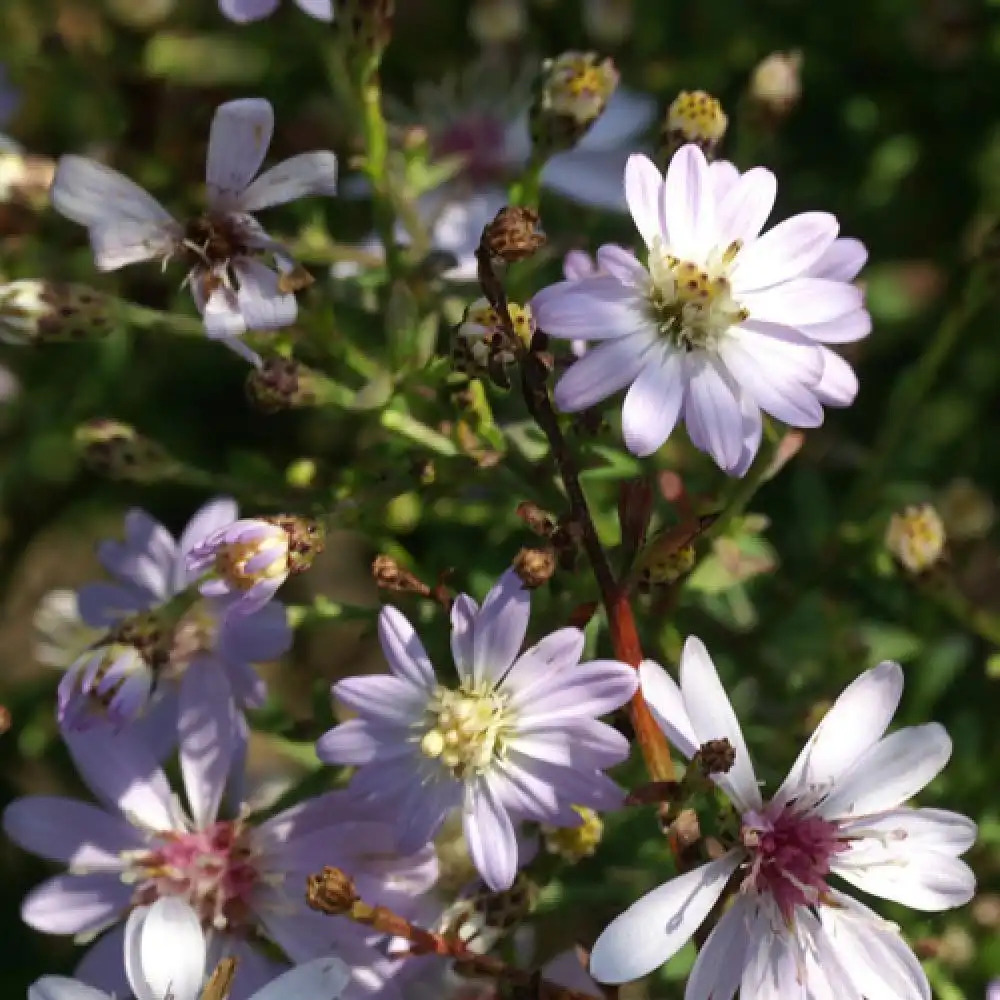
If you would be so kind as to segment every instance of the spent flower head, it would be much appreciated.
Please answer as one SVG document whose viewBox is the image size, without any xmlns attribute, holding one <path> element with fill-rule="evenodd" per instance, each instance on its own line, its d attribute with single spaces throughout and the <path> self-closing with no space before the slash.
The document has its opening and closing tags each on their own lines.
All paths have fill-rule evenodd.
<svg viewBox="0 0 1000 1000">
<path fill-rule="evenodd" d="M 886 547 L 903 568 L 912 574 L 918 575 L 926 572 L 936 565 L 945 557 L 947 537 L 944 522 L 935 507 L 929 503 L 909 506 L 891 516 L 885 538 Z"/>
<path fill-rule="evenodd" d="M 399 829 L 403 851 L 431 839 L 452 810 L 461 810 L 465 838 L 471 857 L 487 885 L 496 891 L 511 887 L 518 869 L 517 822 L 530 819 L 556 826 L 580 826 L 576 805 L 605 810 L 620 805 L 623 792 L 602 772 L 628 756 L 627 740 L 596 718 L 622 705 L 636 691 L 635 671 L 623 663 L 607 660 L 579 663 L 584 639 L 578 628 L 563 628 L 521 653 L 530 614 L 529 593 L 513 571 L 506 572 L 488 594 L 481 608 L 470 596 L 461 593 L 453 604 L 451 646 L 459 683 L 452 687 L 440 681 L 413 627 L 396 608 L 384 607 L 379 619 L 379 637 L 392 674 L 351 678 L 334 684 L 334 696 L 359 715 L 321 736 L 316 750 L 325 761 L 359 766 L 349 788 L 380 803 Z"/>
<path fill-rule="evenodd" d="M 861 890 L 919 910 L 940 911 L 968 903 L 976 889 L 973 873 L 960 858 L 976 838 L 976 825 L 964 816 L 937 809 L 913 808 L 903 804 L 938 775 L 951 754 L 951 741 L 942 726 L 932 723 L 884 735 L 902 695 L 903 672 L 897 663 L 885 662 L 859 676 L 839 697 L 807 743 L 785 781 L 769 801 L 763 798 L 738 721 L 703 643 L 690 637 L 682 654 L 679 686 L 659 665 L 647 660 L 640 668 L 642 693 L 669 741 L 689 759 L 710 741 L 726 740 L 735 752 L 730 770 L 712 776 L 738 812 L 739 828 L 724 855 L 670 880 L 635 903 L 600 935 L 591 955 L 591 971 L 600 982 L 619 983 L 642 977 L 672 957 L 705 921 L 734 875 L 740 879 L 735 899 L 703 945 L 685 988 L 686 1000 L 733 996 L 738 989 L 743 1000 L 794 997 L 893 997 L 929 1000 L 930 992 L 923 970 L 895 927 L 828 881 L 834 875 Z"/>
<path fill-rule="evenodd" d="M 838 221 L 826 212 L 808 212 L 792 217 L 760 235 L 776 197 L 777 181 L 766 167 L 740 173 L 728 162 L 708 164 L 699 147 L 689 144 L 674 154 L 664 178 L 646 156 L 632 155 L 625 170 L 625 189 L 634 220 L 648 250 L 645 264 L 617 245 L 601 246 L 596 259 L 603 274 L 560 282 L 540 291 L 530 303 L 541 331 L 559 338 L 598 341 L 560 380 L 555 389 L 556 404 L 566 412 L 582 411 L 627 386 L 621 422 L 627 448 L 641 457 L 657 451 L 683 417 L 692 442 L 731 475 L 744 475 L 761 444 L 762 410 L 794 427 L 815 427 L 822 423 L 825 354 L 816 341 L 857 339 L 871 329 L 861 292 L 841 277 L 842 258 L 855 256 L 855 243 L 837 240 Z"/>
<path fill-rule="evenodd" d="M 29 344 L 100 339 L 110 333 L 112 324 L 112 299 L 86 286 L 41 280 L 24 279 L 0 285 L 0 341 L 17 346 Z"/>
<path fill-rule="evenodd" d="M 219 339 L 257 365 L 260 358 L 237 338 L 249 330 L 271 330 L 290 325 L 298 315 L 294 292 L 312 281 L 285 247 L 273 240 L 250 213 L 310 195 L 333 195 L 336 189 L 337 161 L 332 152 L 313 152 L 296 155 L 257 175 L 270 143 L 275 118 L 269 101 L 257 98 L 232 101 L 220 106 L 213 117 L 207 155 L 207 211 L 181 225 L 148 193 L 118 172 L 98 162 L 70 154 L 60 159 L 51 194 L 54 207 L 67 217 L 87 227 L 97 267 L 105 271 L 142 261 L 180 257 L 191 267 L 186 278 L 209 337 Z M 269 256 L 276 270 L 261 262 Z"/>
</svg>

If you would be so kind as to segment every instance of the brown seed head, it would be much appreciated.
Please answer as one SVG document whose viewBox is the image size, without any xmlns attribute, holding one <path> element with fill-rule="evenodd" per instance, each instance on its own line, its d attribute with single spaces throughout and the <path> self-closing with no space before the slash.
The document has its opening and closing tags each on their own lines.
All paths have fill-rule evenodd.
<svg viewBox="0 0 1000 1000">
<path fill-rule="evenodd" d="M 540 229 L 540 218 L 538 212 L 530 208 L 519 206 L 505 206 L 497 214 L 493 221 L 485 227 L 482 238 L 482 244 L 492 258 L 498 258 L 508 263 L 524 260 L 534 255 L 547 239 Z"/>
<path fill-rule="evenodd" d="M 325 549 L 326 530 L 323 524 L 317 519 L 293 515 L 281 514 L 260 519 L 283 529 L 288 537 L 288 570 L 293 575 L 306 571 L 311 567 L 315 557 Z"/>
<path fill-rule="evenodd" d="M 314 405 L 316 398 L 309 368 L 292 359 L 279 357 L 265 359 L 261 368 L 251 368 L 245 384 L 247 398 L 253 406 L 265 413 L 273 413 L 288 409 Z"/>
<path fill-rule="evenodd" d="M 342 915 L 349 912 L 354 904 L 360 899 L 353 881 L 347 874 L 338 868 L 327 866 L 321 872 L 309 875 L 307 879 L 306 896 L 307 905 L 311 908 L 328 915 Z"/>
<path fill-rule="evenodd" d="M 727 773 L 732 767 L 735 761 L 735 750 L 727 739 L 723 738 L 709 741 L 702 745 L 697 754 L 698 765 L 704 775 L 709 776 L 714 774 Z"/>
<path fill-rule="evenodd" d="M 429 596 L 431 592 L 430 588 L 412 573 L 400 566 L 396 560 L 386 554 L 379 554 L 374 560 L 372 566 L 372 573 L 376 584 L 379 588 L 401 593 L 414 593 L 424 596 Z"/>
<path fill-rule="evenodd" d="M 555 573 L 557 566 L 557 559 L 554 549 L 548 548 L 522 548 L 518 553 L 513 562 L 513 569 L 526 588 L 535 589 L 548 582 Z"/>
</svg>

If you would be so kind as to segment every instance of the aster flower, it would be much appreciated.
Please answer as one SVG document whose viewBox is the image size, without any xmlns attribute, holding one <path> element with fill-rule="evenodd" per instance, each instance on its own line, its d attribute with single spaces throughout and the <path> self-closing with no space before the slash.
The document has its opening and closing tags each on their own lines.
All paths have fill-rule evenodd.
<svg viewBox="0 0 1000 1000">
<path fill-rule="evenodd" d="M 223 15 L 236 23 L 248 23 L 269 17 L 277 10 L 280 0 L 219 0 L 219 8 Z M 332 22 L 334 18 L 333 0 L 295 0 L 296 6 L 305 13 L 321 21 Z"/>
<path fill-rule="evenodd" d="M 78 592 L 79 612 L 85 624 L 109 630 L 105 644 L 78 657 L 60 688 L 60 708 L 64 723 L 84 724 L 88 713 L 109 716 L 116 725 L 126 725 L 138 716 L 145 737 L 165 754 L 175 743 L 179 725 L 210 710 L 218 719 L 224 753 L 235 756 L 243 752 L 247 728 L 241 710 L 260 706 L 267 691 L 250 663 L 277 658 L 290 647 L 291 635 L 283 605 L 273 601 L 252 615 L 226 616 L 224 605 L 210 598 L 192 599 L 179 618 L 168 612 L 197 579 L 187 566 L 189 554 L 209 536 L 233 523 L 239 517 L 236 502 L 229 498 L 215 498 L 197 511 L 177 541 L 161 524 L 139 509 L 126 514 L 124 541 L 103 541 L 97 555 L 115 581 L 85 584 Z M 151 681 L 143 701 L 144 671 Z M 152 642 L 152 653 L 143 638 Z"/>
<path fill-rule="evenodd" d="M 591 954 L 591 971 L 599 981 L 619 983 L 641 977 L 667 961 L 689 939 L 711 911 L 734 875 L 741 879 L 735 899 L 704 944 L 686 985 L 685 1000 L 726 1000 L 739 991 L 743 1000 L 834 997 L 852 1000 L 877 997 L 930 1000 L 926 975 L 894 926 L 827 881 L 832 874 L 863 891 L 919 910 L 940 911 L 969 902 L 976 886 L 972 871 L 959 858 L 974 842 L 977 827 L 966 817 L 942 810 L 902 805 L 936 776 L 950 757 L 951 741 L 942 727 L 934 723 L 884 734 L 902 695 L 903 675 L 898 663 L 885 662 L 859 676 L 839 697 L 807 743 L 784 783 L 770 800 L 764 801 L 740 728 L 709 655 L 699 639 L 689 638 L 682 654 L 680 687 L 656 664 L 646 660 L 640 670 L 642 691 L 665 735 L 689 759 L 708 741 L 726 739 L 736 753 L 732 770 L 715 778 L 740 815 L 739 841 L 721 857 L 677 877 L 640 899 L 602 933 Z"/>
<path fill-rule="evenodd" d="M 608 275 L 558 283 L 537 293 L 531 304 L 540 329 L 557 338 L 602 341 L 561 378 L 555 389 L 555 402 L 565 412 L 583 411 L 628 385 L 621 414 L 627 448 L 641 457 L 657 451 L 683 416 L 692 442 L 731 475 L 744 475 L 759 448 L 763 410 L 793 427 L 810 428 L 822 423 L 823 411 L 818 387 L 824 375 L 824 354 L 813 338 L 817 326 L 828 341 L 847 338 L 868 324 L 860 290 L 837 277 L 813 277 L 813 270 L 837 240 L 838 222 L 829 213 L 809 212 L 792 217 L 760 236 L 775 199 L 776 180 L 765 167 L 747 171 L 728 188 L 715 182 L 731 178 L 731 164 L 708 164 L 699 148 L 687 144 L 674 155 L 664 178 L 646 156 L 632 155 L 625 170 L 625 191 L 633 218 L 649 250 L 646 266 L 618 246 L 601 247 L 597 263 Z"/>
<path fill-rule="evenodd" d="M 22 798 L 9 805 L 3 816 L 4 833 L 24 849 L 69 866 L 67 871 L 38 886 L 22 902 L 22 917 L 33 929 L 88 940 L 101 933 L 77 968 L 76 976 L 94 986 L 121 996 L 125 989 L 121 958 L 126 915 L 163 898 L 180 898 L 193 908 L 202 930 L 210 967 L 227 954 L 239 957 L 242 966 L 234 1000 L 246 997 L 281 969 L 257 947 L 266 939 L 276 944 L 293 963 L 334 953 L 351 965 L 352 982 L 344 997 L 356 1000 L 378 985 L 396 1000 L 389 980 L 396 967 L 377 946 L 379 939 L 346 918 L 331 918 L 307 908 L 304 891 L 307 875 L 330 863 L 350 873 L 366 899 L 404 913 L 436 879 L 437 861 L 426 844 L 407 856 L 397 854 L 393 830 L 338 791 L 307 800 L 258 824 L 246 810 L 227 820 L 219 811 L 230 768 L 216 738 L 217 721 L 208 709 L 181 733 L 180 768 L 189 815 L 185 813 L 150 751 L 129 730 L 116 734 L 107 729 L 67 734 L 67 744 L 79 772 L 102 805 L 44 796 Z M 158 943 L 169 954 L 170 939 Z"/>
<path fill-rule="evenodd" d="M 517 821 L 532 820 L 560 826 L 577 826 L 582 820 L 574 804 L 603 810 L 620 806 L 623 793 L 602 771 L 628 757 L 627 740 L 596 717 L 623 705 L 636 690 L 635 671 L 621 662 L 604 660 L 579 664 L 584 638 L 577 628 L 560 629 L 520 655 L 530 615 L 529 593 L 512 571 L 506 571 L 480 607 L 467 595 L 460 595 L 453 604 L 451 646 L 459 681 L 457 689 L 442 685 L 411 623 L 395 608 L 385 607 L 379 616 L 379 638 L 392 675 L 349 678 L 334 685 L 332 693 L 359 716 L 334 728 L 320 739 L 316 751 L 325 761 L 359 766 L 350 786 L 355 794 L 375 798 L 399 826 L 401 850 L 407 851 L 433 837 L 451 811 L 461 807 L 465 839 L 472 859 L 487 885 L 496 891 L 511 887 L 518 868 Z"/>
<path fill-rule="evenodd" d="M 432 159 L 460 158 L 461 166 L 454 178 L 418 197 L 415 208 L 433 249 L 454 257 L 457 263 L 443 274 L 449 281 L 477 281 L 476 251 L 484 228 L 508 202 L 506 183 L 528 163 L 532 147 L 528 111 L 536 68 L 516 76 L 492 59 L 482 59 L 471 65 L 461 77 L 448 76 L 436 84 L 418 84 L 414 110 L 398 109 L 394 117 L 402 124 L 412 123 L 427 131 Z M 541 176 L 542 186 L 574 201 L 612 211 L 626 210 L 620 179 L 626 158 L 655 115 L 655 102 L 647 95 L 619 87 L 608 101 L 605 109 L 574 148 L 548 158 Z M 343 262 L 335 266 L 335 276 L 346 277 L 356 273 L 356 266 Z M 378 256 L 384 252 L 375 237 L 368 239 L 361 249 Z M 397 228 L 396 240 L 409 245 L 412 236 L 402 225 Z"/>
<path fill-rule="evenodd" d="M 200 1000 L 207 956 L 204 937 L 197 915 L 187 903 L 177 897 L 163 897 L 150 906 L 135 907 L 127 920 L 122 961 L 131 991 L 136 1000 Z M 350 977 L 349 970 L 338 957 L 328 956 L 313 960 L 282 974 L 256 991 L 250 1000 L 334 1000 L 342 995 Z M 59 976 L 44 976 L 29 987 L 28 1000 L 114 1000 L 111 995 L 79 981 Z"/>
<path fill-rule="evenodd" d="M 50 195 L 57 211 L 87 228 L 98 269 L 106 271 L 142 261 L 182 256 L 191 266 L 187 279 L 208 336 L 222 341 L 257 365 L 261 360 L 237 338 L 248 330 L 273 330 L 293 323 L 298 312 L 294 292 L 311 281 L 285 248 L 273 240 L 250 213 L 310 195 L 333 195 L 336 187 L 336 158 L 332 152 L 309 152 L 292 157 L 257 176 L 270 142 L 274 123 L 272 106 L 265 99 L 243 99 L 220 105 L 212 121 L 207 158 L 207 213 L 182 226 L 149 194 L 116 171 L 100 163 L 74 155 L 61 157 Z M 269 254 L 278 272 L 260 261 Z"/>
</svg>

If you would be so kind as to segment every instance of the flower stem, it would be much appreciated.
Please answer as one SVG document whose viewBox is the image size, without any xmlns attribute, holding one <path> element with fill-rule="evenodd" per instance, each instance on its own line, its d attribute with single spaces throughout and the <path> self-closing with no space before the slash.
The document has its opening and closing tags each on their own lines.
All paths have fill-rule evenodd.
<svg viewBox="0 0 1000 1000">
<path fill-rule="evenodd" d="M 146 330 L 156 329 L 186 337 L 206 337 L 202 320 L 198 317 L 165 312 L 148 308 L 123 300 L 117 300 L 116 308 L 121 321 L 130 327 Z"/>
<path fill-rule="evenodd" d="M 980 266 L 971 273 L 960 299 L 944 319 L 920 356 L 900 378 L 888 402 L 886 418 L 871 454 L 848 499 L 847 509 L 853 511 L 861 510 L 870 503 L 882 479 L 886 464 L 910 429 L 917 409 L 932 387 L 943 365 L 954 349 L 959 334 L 988 300 L 991 285 L 984 266 Z"/>
<path fill-rule="evenodd" d="M 544 162 L 533 155 L 520 176 L 510 187 L 508 194 L 509 204 L 537 209 L 540 201 L 540 180 Z"/>
<path fill-rule="evenodd" d="M 383 110 L 380 82 L 377 72 L 371 72 L 361 84 L 361 98 L 367 155 L 366 168 L 373 190 L 373 208 L 376 229 L 385 249 L 387 268 L 390 280 L 400 275 L 402 260 L 399 248 L 395 240 L 395 212 L 388 184 L 388 129 Z"/>
<path fill-rule="evenodd" d="M 407 438 L 411 441 L 439 454 L 446 457 L 454 457 L 458 455 L 458 448 L 451 440 L 432 428 L 406 413 L 399 410 L 386 409 L 381 412 L 380 421 L 383 428 Z"/>
</svg>

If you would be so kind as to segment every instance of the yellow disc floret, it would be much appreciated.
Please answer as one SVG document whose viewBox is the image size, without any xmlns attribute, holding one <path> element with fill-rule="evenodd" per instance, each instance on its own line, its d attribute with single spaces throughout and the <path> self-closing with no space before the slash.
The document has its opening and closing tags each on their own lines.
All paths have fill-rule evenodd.
<svg viewBox="0 0 1000 1000">
<path fill-rule="evenodd" d="M 421 752 L 425 757 L 437 760 L 458 780 L 485 771 L 495 758 L 502 757 L 506 752 L 508 740 L 513 728 L 513 720 L 504 697 L 493 691 L 473 692 L 464 689 L 454 690 L 438 686 L 429 701 L 419 744 Z"/>
</svg>

